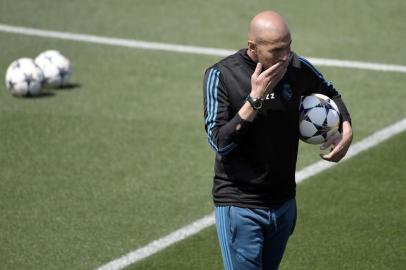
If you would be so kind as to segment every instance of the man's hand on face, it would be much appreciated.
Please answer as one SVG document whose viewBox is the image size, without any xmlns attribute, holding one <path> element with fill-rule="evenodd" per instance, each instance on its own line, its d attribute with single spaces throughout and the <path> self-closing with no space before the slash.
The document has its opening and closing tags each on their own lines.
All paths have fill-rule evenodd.
<svg viewBox="0 0 406 270">
<path fill-rule="evenodd" d="M 282 78 L 286 72 L 288 64 L 288 61 L 279 61 L 262 72 L 262 64 L 258 62 L 255 70 L 251 77 L 251 87 L 252 87 L 250 95 L 256 98 L 258 97 L 263 98 L 270 92 L 274 89 L 277 84 Z"/>
</svg>

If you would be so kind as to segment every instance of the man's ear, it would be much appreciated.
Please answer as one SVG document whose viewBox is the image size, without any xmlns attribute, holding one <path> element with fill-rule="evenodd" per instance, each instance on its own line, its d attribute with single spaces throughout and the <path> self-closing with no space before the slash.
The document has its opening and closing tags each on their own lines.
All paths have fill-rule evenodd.
<svg viewBox="0 0 406 270">
<path fill-rule="evenodd" d="M 248 40 L 248 49 L 251 53 L 256 54 L 256 45 L 254 41 L 252 40 Z"/>
</svg>

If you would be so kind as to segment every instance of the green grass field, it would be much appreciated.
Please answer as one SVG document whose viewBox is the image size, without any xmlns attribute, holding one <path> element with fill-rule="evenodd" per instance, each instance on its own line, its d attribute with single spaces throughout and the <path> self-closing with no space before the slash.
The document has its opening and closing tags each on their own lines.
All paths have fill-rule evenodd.
<svg viewBox="0 0 406 270">
<path fill-rule="evenodd" d="M 13 98 L 2 83 L 0 87 L 0 260 L 2 269 L 94 269 L 198 219 L 212 211 L 211 188 L 214 155 L 207 143 L 203 127 L 202 96 L 202 78 L 204 70 L 220 57 L 144 50 L 27 36 L 0 32 L 0 71 L 5 72 L 11 62 L 20 57 L 34 57 L 46 49 L 58 49 L 73 61 L 72 89 L 46 90 L 48 95 L 38 98 Z M 406 65 L 406 24 L 403 17 L 406 9 L 404 1 L 301 1 L 211 1 L 101 1 L 1 0 L 0 5 L 0 23 L 20 26 L 150 41 L 234 49 L 245 46 L 247 24 L 253 15 L 262 9 L 276 9 L 286 16 L 293 35 L 293 50 L 306 56 Z M 405 269 L 406 179 L 405 133 L 404 133 L 298 186 L 299 219 L 296 231 L 289 244 L 281 269 Z M 319 67 L 327 79 L 334 81 L 349 108 L 354 124 L 355 143 L 372 133 L 406 117 L 405 74 L 343 68 Z M 210 228 L 133 266 L 128 269 L 222 269 L 214 227 Z M 300 144 L 298 170 L 319 160 L 317 147 Z"/>
<path fill-rule="evenodd" d="M 281 266 L 281 270 L 290 269 L 301 270 L 316 269 L 403 269 L 406 264 L 406 246 L 405 223 L 404 223 L 406 199 L 404 195 L 405 179 L 406 153 L 398 151 L 398 146 L 404 144 L 406 137 L 404 133 L 375 148 L 366 152 L 351 160 L 319 175 L 298 187 L 299 216 L 294 235 L 289 242 L 286 254 Z M 222 263 L 216 237 L 216 232 L 214 226 L 200 234 L 178 244 L 128 269 L 221 269 Z M 399 153 L 394 156 L 394 152 Z"/>
</svg>

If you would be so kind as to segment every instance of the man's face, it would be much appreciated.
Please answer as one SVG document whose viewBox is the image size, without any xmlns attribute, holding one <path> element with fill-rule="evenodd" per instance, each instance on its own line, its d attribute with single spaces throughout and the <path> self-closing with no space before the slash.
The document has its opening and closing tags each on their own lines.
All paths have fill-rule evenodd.
<svg viewBox="0 0 406 270">
<path fill-rule="evenodd" d="M 292 41 L 289 33 L 283 37 L 273 38 L 269 38 L 268 41 L 263 40 L 256 42 L 255 47 L 255 52 L 258 62 L 262 63 L 264 70 L 270 67 L 276 63 L 280 61 L 285 62 L 287 65 L 291 55 L 291 43 Z"/>
</svg>

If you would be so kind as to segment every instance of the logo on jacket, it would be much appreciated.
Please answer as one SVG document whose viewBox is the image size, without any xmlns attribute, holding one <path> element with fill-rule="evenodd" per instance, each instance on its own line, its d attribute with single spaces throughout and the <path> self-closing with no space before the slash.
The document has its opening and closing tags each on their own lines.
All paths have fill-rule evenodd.
<svg viewBox="0 0 406 270">
<path fill-rule="evenodd" d="M 268 94 L 267 95 L 265 99 L 267 100 L 271 99 L 275 99 L 275 94 L 276 93 L 272 92 Z"/>
<path fill-rule="evenodd" d="M 285 83 L 282 88 L 282 95 L 285 100 L 289 100 L 291 99 L 293 95 L 293 91 L 290 85 L 291 84 Z"/>
</svg>

